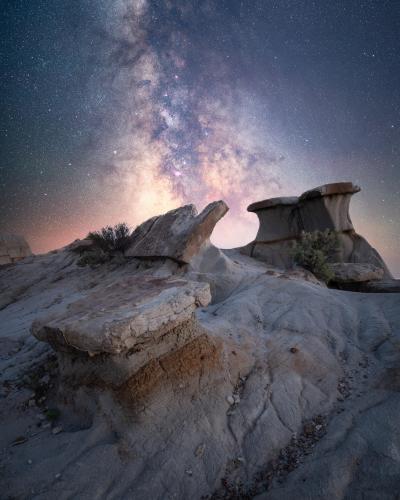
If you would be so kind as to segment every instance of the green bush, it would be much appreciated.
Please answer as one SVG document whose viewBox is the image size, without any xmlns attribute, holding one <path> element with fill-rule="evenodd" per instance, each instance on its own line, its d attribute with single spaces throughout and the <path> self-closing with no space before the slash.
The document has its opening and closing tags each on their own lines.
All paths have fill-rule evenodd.
<svg viewBox="0 0 400 500">
<path fill-rule="evenodd" d="M 79 266 L 83 267 L 88 265 L 92 267 L 102 264 L 111 260 L 116 255 L 121 254 L 128 248 L 130 241 L 130 227 L 125 223 L 120 223 L 113 226 L 107 226 L 98 231 L 90 232 L 85 239 L 90 239 L 93 243 L 92 247 L 82 253 L 77 263 Z"/>
<path fill-rule="evenodd" d="M 125 223 L 120 223 L 113 226 L 107 226 L 98 231 L 90 232 L 86 237 L 94 242 L 96 247 L 107 253 L 118 251 L 123 252 L 129 246 L 130 236 L 130 227 Z"/>
<path fill-rule="evenodd" d="M 294 262 L 299 265 L 312 272 L 317 278 L 329 283 L 334 276 L 327 263 L 331 261 L 339 245 L 338 234 L 334 231 L 328 229 L 324 231 L 303 232 L 300 239 L 295 244 L 292 250 L 292 254 Z"/>
</svg>

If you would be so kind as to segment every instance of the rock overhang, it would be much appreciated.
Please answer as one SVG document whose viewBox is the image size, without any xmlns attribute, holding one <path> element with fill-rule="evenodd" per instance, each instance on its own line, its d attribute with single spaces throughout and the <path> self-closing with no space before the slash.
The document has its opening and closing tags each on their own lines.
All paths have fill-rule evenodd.
<svg viewBox="0 0 400 500">
<path fill-rule="evenodd" d="M 175 277 L 159 278 L 148 276 L 131 276 L 92 292 L 70 304 L 65 310 L 38 318 L 32 325 L 31 332 L 39 340 L 47 342 L 57 351 L 76 352 L 86 352 L 92 355 L 100 354 L 121 355 L 144 344 L 150 345 L 162 341 L 162 336 L 182 323 L 191 319 L 197 307 L 206 307 L 211 299 L 210 289 L 207 283 L 195 282 Z"/>
<path fill-rule="evenodd" d="M 247 207 L 247 211 L 251 212 L 255 212 L 266 209 L 273 208 L 280 206 L 293 206 L 298 204 L 299 198 L 297 197 L 275 197 L 277 198 L 272 198 L 253 203 Z"/>
<path fill-rule="evenodd" d="M 270 198 L 252 203 L 247 207 L 247 211 L 252 212 L 256 212 L 280 206 L 295 206 L 299 204 L 299 202 L 316 198 L 322 198 L 326 196 L 343 195 L 349 194 L 351 195 L 361 191 L 361 188 L 351 182 L 338 182 L 336 183 L 330 183 L 319 186 L 306 191 L 299 196 L 281 197 Z"/>
<path fill-rule="evenodd" d="M 188 264 L 201 248 L 209 239 L 216 224 L 227 212 L 229 208 L 223 200 L 209 203 L 199 215 L 194 205 L 187 205 L 170 211 L 163 215 L 154 217 L 146 221 L 135 229 L 131 236 L 131 243 L 125 253 L 126 257 L 147 258 L 168 258 L 182 264 Z"/>
</svg>

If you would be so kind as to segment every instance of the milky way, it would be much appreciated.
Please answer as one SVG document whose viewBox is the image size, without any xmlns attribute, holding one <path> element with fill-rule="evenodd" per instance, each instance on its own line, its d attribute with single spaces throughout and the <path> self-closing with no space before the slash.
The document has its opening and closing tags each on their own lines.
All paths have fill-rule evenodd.
<svg viewBox="0 0 400 500">
<path fill-rule="evenodd" d="M 214 241 L 222 247 L 243 244 L 253 238 L 257 228 L 255 215 L 246 213 L 248 203 L 267 197 L 298 194 L 316 185 L 339 180 L 351 180 L 361 185 L 364 191 L 353 200 L 352 213 L 356 227 L 383 253 L 395 273 L 400 273 L 399 245 L 400 241 L 399 96 L 400 73 L 399 10 L 396 2 L 224 1 L 81 0 L 71 3 L 58 1 L 9 2 L 3 17 L 2 57 L 4 70 L 1 86 L 3 99 L 1 185 L 1 229 L 25 234 L 35 251 L 47 251 L 108 223 L 125 220 L 133 226 L 151 216 L 186 203 L 195 203 L 199 208 L 216 199 L 224 199 L 232 209 L 216 230 Z"/>
</svg>

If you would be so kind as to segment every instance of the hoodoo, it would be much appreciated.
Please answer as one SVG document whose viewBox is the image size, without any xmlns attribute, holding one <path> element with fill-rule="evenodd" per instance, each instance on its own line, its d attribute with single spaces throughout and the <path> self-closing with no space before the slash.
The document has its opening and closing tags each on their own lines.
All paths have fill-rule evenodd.
<svg viewBox="0 0 400 500">
<path fill-rule="evenodd" d="M 254 203 L 248 207 L 248 211 L 256 213 L 259 219 L 260 225 L 255 240 L 242 249 L 242 253 L 246 254 L 275 266 L 289 267 L 293 264 L 290 250 L 296 240 L 300 238 L 302 231 L 310 232 L 328 229 L 337 231 L 340 245 L 334 260 L 340 262 L 371 264 L 383 269 L 385 278 L 392 277 L 381 256 L 363 237 L 356 233 L 349 214 L 349 206 L 352 195 L 360 191 L 359 187 L 350 182 L 339 183 L 327 184 L 317 187 L 305 192 L 300 197 L 286 197 L 269 199 Z"/>
</svg>

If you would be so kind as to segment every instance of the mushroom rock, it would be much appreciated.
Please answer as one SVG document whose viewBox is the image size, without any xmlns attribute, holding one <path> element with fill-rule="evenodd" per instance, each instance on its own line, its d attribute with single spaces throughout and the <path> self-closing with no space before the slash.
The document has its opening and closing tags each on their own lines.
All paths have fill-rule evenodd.
<svg viewBox="0 0 400 500">
<path fill-rule="evenodd" d="M 254 241 L 242 248 L 241 252 L 255 258 L 280 267 L 289 267 L 293 264 L 290 250 L 294 241 L 300 238 L 302 231 L 310 232 L 329 229 L 337 231 L 340 244 L 334 260 L 338 262 L 349 262 L 370 264 L 383 269 L 385 278 L 392 277 L 381 256 L 364 238 L 355 232 L 349 213 L 349 208 L 351 196 L 360 191 L 359 187 L 350 182 L 341 182 L 319 186 L 308 191 L 297 197 L 272 198 L 252 204 L 248 207 L 248 211 L 256 213 L 259 219 L 260 225 L 258 232 Z"/>
<path fill-rule="evenodd" d="M 12 234 L 0 234 L 0 265 L 11 264 L 19 261 L 24 258 L 32 255 L 31 249 L 26 241 L 23 236 Z"/>
<path fill-rule="evenodd" d="M 166 257 L 180 263 L 190 263 L 191 259 L 198 253 L 203 245 L 207 243 L 216 224 L 226 213 L 229 209 L 223 200 L 211 203 L 198 215 L 195 205 L 187 205 L 170 211 L 163 215 L 151 218 L 136 228 L 131 237 L 131 244 L 124 254 L 129 257 L 146 258 L 153 258 Z"/>
</svg>

